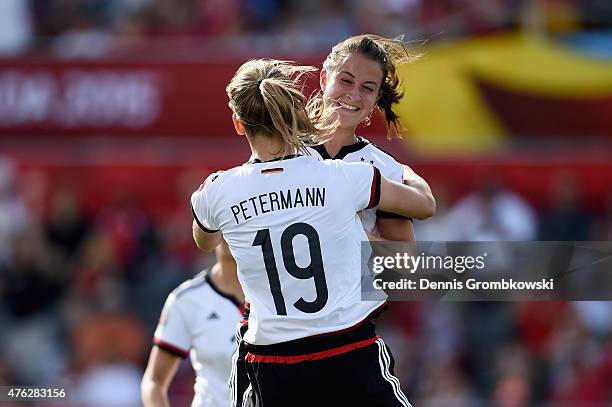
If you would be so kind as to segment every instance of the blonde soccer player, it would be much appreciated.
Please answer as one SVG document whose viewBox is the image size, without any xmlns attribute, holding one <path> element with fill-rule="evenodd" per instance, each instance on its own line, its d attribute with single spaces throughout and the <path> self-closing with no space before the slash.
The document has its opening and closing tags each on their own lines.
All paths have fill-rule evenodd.
<svg viewBox="0 0 612 407">
<path fill-rule="evenodd" d="M 247 164 L 211 175 L 192 196 L 191 201 L 195 218 L 193 232 L 198 248 L 212 251 L 223 235 L 238 266 L 238 277 L 250 306 L 248 329 L 244 333 L 245 360 L 254 399 L 259 406 L 336 405 L 409 406 L 392 371 L 392 359 L 388 348 L 375 332 L 374 318 L 386 301 L 361 301 L 361 242 L 367 238 L 357 212 L 376 206 L 381 210 L 419 219 L 432 216 L 433 203 L 415 188 L 388 180 L 371 164 L 324 160 L 304 153 L 308 145 L 322 143 L 337 126 L 334 109 L 323 109 L 317 117 L 309 117 L 298 76 L 314 69 L 273 60 L 253 60 L 242 65 L 227 87 L 236 132 L 245 138 L 252 150 L 252 158 Z"/>
</svg>

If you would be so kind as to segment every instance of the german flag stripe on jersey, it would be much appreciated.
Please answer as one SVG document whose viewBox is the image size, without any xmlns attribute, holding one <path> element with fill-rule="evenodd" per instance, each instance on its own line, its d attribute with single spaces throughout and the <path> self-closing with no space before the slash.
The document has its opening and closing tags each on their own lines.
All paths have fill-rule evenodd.
<svg viewBox="0 0 612 407">
<path fill-rule="evenodd" d="M 369 209 L 378 206 L 380 200 L 380 196 L 381 174 L 377 167 L 373 167 L 374 171 L 374 175 L 372 181 L 371 190 L 371 194 L 369 203 L 366 209 Z"/>
</svg>

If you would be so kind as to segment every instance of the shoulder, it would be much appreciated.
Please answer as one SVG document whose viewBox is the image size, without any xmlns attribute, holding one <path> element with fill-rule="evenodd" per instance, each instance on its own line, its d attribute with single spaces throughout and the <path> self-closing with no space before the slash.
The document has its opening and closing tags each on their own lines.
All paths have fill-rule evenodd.
<svg viewBox="0 0 612 407">
<path fill-rule="evenodd" d="M 242 167 L 235 167 L 230 169 L 215 172 L 209 175 L 192 194 L 192 203 L 197 199 L 202 199 L 202 197 L 206 196 L 210 197 L 213 192 L 220 189 L 225 184 L 229 182 Z"/>
<path fill-rule="evenodd" d="M 210 174 L 199 187 L 198 191 L 208 187 L 216 186 L 223 183 L 227 179 L 232 177 L 241 167 L 235 167 L 225 170 L 221 170 Z"/>
<path fill-rule="evenodd" d="M 215 183 L 224 172 L 225 171 L 219 171 L 209 175 L 192 194 L 192 200 L 199 196 L 207 195 L 215 186 L 219 184 L 219 182 Z"/>
<path fill-rule="evenodd" d="M 208 283 L 206 279 L 206 271 L 203 271 L 191 279 L 184 282 L 172 291 L 168 298 L 173 302 L 188 302 L 203 295 L 203 291 L 206 291 L 208 288 Z"/>
<path fill-rule="evenodd" d="M 394 156 L 390 153 L 382 148 L 376 144 L 365 138 L 361 137 L 360 136 L 360 140 L 361 140 L 368 144 L 365 147 L 374 151 L 376 151 L 385 155 L 389 158 L 395 160 L 396 160 Z"/>
<path fill-rule="evenodd" d="M 357 173 L 366 172 L 368 173 L 372 171 L 372 165 L 359 162 L 349 162 L 338 159 L 316 159 L 313 157 L 309 157 L 313 160 L 310 161 L 310 167 L 307 167 L 305 171 L 309 177 L 325 178 L 333 185 L 334 185 L 338 188 L 348 187 L 350 185 L 350 181 Z"/>
<path fill-rule="evenodd" d="M 368 143 L 364 148 L 364 152 L 372 154 L 376 154 L 377 158 L 385 161 L 391 163 L 395 163 L 401 166 L 401 163 L 390 153 L 379 146 L 364 138 L 362 139 Z"/>
<path fill-rule="evenodd" d="M 370 175 L 374 172 L 376 167 L 368 163 L 357 161 L 356 162 L 350 161 L 349 162 L 337 159 L 332 160 L 325 160 L 325 165 L 329 166 L 334 173 L 340 174 L 337 176 L 342 176 L 346 177 L 350 180 L 354 180 L 354 176 L 361 176 Z"/>
<path fill-rule="evenodd" d="M 391 166 L 393 164 L 400 165 L 392 155 L 371 142 L 367 139 L 362 137 L 358 137 L 358 141 L 354 144 L 342 148 L 340 155 L 343 161 L 350 162 L 361 162 L 376 165 L 381 162 Z"/>
<path fill-rule="evenodd" d="M 367 146 L 362 149 L 361 153 L 365 159 L 365 162 L 376 166 L 380 171 L 383 176 L 398 182 L 402 179 L 404 168 L 403 164 L 397 161 L 391 154 L 372 143 L 368 142 Z"/>
<path fill-rule="evenodd" d="M 316 157 L 320 159 L 326 158 L 328 158 L 323 155 L 327 155 L 325 149 L 323 145 L 318 145 L 314 146 L 306 147 L 306 153 L 311 156 Z"/>
</svg>

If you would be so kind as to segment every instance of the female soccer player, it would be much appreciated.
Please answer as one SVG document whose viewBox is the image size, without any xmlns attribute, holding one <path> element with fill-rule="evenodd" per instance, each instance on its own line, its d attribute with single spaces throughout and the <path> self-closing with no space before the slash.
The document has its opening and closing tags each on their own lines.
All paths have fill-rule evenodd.
<svg viewBox="0 0 612 407">
<path fill-rule="evenodd" d="M 236 324 L 241 318 L 241 308 L 244 298 L 240 285 L 236 277 L 236 264 L 225 243 L 221 242 L 216 249 L 217 262 L 211 269 L 182 284 L 170 294 L 163 309 L 159 324 L 154 335 L 154 344 L 141 385 L 142 399 L 145 407 L 169 407 L 168 388 L 174 377 L 181 360 L 189 354 L 196 374 L 195 395 L 192 407 L 228 407 L 230 400 L 230 396 L 227 384 L 231 368 L 230 359 L 236 348 L 234 333 Z"/>
<path fill-rule="evenodd" d="M 331 405 L 409 406 L 392 372 L 392 360 L 387 347 L 374 330 L 372 319 L 385 301 L 361 302 L 361 243 L 366 237 L 357 214 L 361 210 L 377 206 L 382 210 L 420 219 L 431 216 L 434 209 L 432 202 L 412 187 L 389 181 L 373 165 L 321 159 L 300 154 L 308 143 L 319 142 L 329 132 L 331 111 L 324 108 L 317 117 L 309 118 L 299 84 L 299 75 L 314 69 L 272 60 L 255 60 L 244 63 L 227 87 L 236 132 L 246 137 L 254 157 L 245 165 L 211 175 L 191 197 L 194 216 L 194 239 L 201 250 L 213 250 L 223 235 L 238 266 L 238 276 L 250 306 L 249 326 L 244 336 L 249 377 L 257 403 L 262 406 Z"/>
<path fill-rule="evenodd" d="M 316 109 L 332 106 L 338 108 L 339 126 L 332 138 L 322 145 L 315 146 L 314 150 L 323 158 L 334 158 L 349 162 L 363 162 L 373 164 L 380 170 L 382 175 L 396 182 L 405 182 L 413 186 L 433 202 L 433 196 L 427 183 L 408 167 L 399 163 L 390 155 L 367 140 L 356 135 L 357 128 L 364 123 L 368 124 L 375 108 L 384 111 L 389 137 L 399 136 L 401 127 L 398 117 L 392 109 L 400 100 L 402 95 L 399 89 L 399 80 L 395 72 L 397 64 L 410 61 L 416 57 L 408 53 L 399 39 L 388 39 L 373 35 L 360 35 L 349 38 L 334 46 L 324 62 L 320 77 L 321 92 L 316 96 L 312 105 Z M 412 224 L 410 220 L 394 214 L 372 208 L 361 215 L 363 226 L 371 239 L 382 238 L 386 240 L 407 241 L 415 241 Z"/>
<path fill-rule="evenodd" d="M 329 140 L 323 144 L 309 148 L 309 152 L 324 158 L 335 158 L 350 162 L 365 162 L 376 166 L 386 178 L 399 182 L 404 182 L 414 187 L 426 198 L 434 202 L 431 190 L 426 182 L 409 168 L 398 163 L 393 157 L 364 138 L 356 136 L 357 128 L 364 123 L 368 123 L 375 108 L 384 111 L 389 137 L 398 135 L 401 128 L 398 117 L 391 109 L 400 101 L 399 81 L 395 73 L 396 66 L 403 62 L 410 62 L 415 56 L 408 53 L 400 40 L 388 39 L 372 35 L 361 35 L 349 38 L 335 46 L 324 62 L 320 77 L 321 92 L 315 97 L 310 107 L 314 113 L 326 107 L 336 107 L 338 112 L 338 127 Z M 372 208 L 361 212 L 362 224 L 370 240 L 416 241 L 411 220 L 398 215 Z M 240 385 L 240 368 L 233 370 L 232 381 L 233 407 L 241 407 L 242 400 L 236 389 L 245 387 Z M 240 357 L 236 361 L 239 367 L 243 363 Z M 247 326 L 242 326 L 243 334 Z"/>
</svg>

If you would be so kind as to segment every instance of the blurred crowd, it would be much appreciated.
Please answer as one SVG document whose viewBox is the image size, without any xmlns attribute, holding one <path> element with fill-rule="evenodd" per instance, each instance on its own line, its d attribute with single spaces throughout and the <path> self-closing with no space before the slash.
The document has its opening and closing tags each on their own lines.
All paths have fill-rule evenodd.
<svg viewBox="0 0 612 407">
<path fill-rule="evenodd" d="M 161 216 L 152 213 L 127 191 L 118 191 L 107 204 L 91 213 L 84 209 L 82 192 L 68 180 L 49 186 L 40 174 L 20 171 L 12 161 L 0 158 L 0 385 L 65 385 L 76 406 L 140 406 L 139 384 L 161 308 L 169 291 L 215 261 L 212 257 L 198 252 L 191 239 L 191 213 L 184 207 L 196 183 L 178 182 L 182 203 Z M 476 35 L 520 26 L 557 33 L 612 29 L 612 2 L 603 0 L 59 0 L 0 0 L 0 57 L 51 55 L 61 58 L 95 58 L 139 53 L 206 51 L 206 55 L 326 54 L 330 46 L 355 33 L 369 32 L 390 37 L 403 33 L 408 40 L 425 41 Z M 380 320 L 381 333 L 395 353 L 396 371 L 409 398 L 418 406 L 431 407 L 611 406 L 612 398 L 612 302 L 502 302 L 424 303 L 395 302 Z M 472 191 L 453 191 L 450 184 L 432 184 L 439 211 L 431 220 L 414 223 L 419 241 L 445 241 L 612 240 L 612 193 L 597 213 L 584 203 L 579 182 L 569 173 L 561 173 L 552 183 L 545 206 L 534 206 L 498 179 L 491 177 Z M 183 365 L 170 393 L 177 406 L 189 406 L 193 381 L 189 366 Z"/>
<path fill-rule="evenodd" d="M 0 344 L 0 385 L 66 385 L 76 406 L 139 406 L 139 383 L 150 347 L 152 334 L 166 295 L 176 286 L 215 260 L 198 252 L 190 237 L 191 215 L 182 204 L 172 216 L 154 217 L 137 201 L 122 193 L 91 215 L 84 212 L 79 191 L 67 183 L 60 183 L 48 192 L 41 177 L 18 170 L 9 159 L 0 159 Z M 395 353 L 396 371 L 414 405 L 430 407 L 493 406 L 607 406 L 612 398 L 612 302 L 423 303 L 395 302 L 380 320 L 381 332 Z M 578 185 L 568 176 L 560 177 L 550 193 L 550 204 L 543 210 L 537 210 L 498 180 L 487 180 L 478 191 L 455 197 L 443 185 L 434 185 L 440 212 L 434 219 L 414 225 L 419 240 L 612 240 L 612 200 L 603 213 L 591 213 L 582 205 Z M 184 365 L 170 392 L 177 406 L 189 404 L 193 377 Z M 186 201 L 193 186 L 179 185 Z"/>
<path fill-rule="evenodd" d="M 197 261 L 198 252 L 192 247 L 189 214 L 182 216 L 184 225 L 171 216 L 164 225 L 154 223 L 141 208 L 121 193 L 111 203 L 90 216 L 83 213 L 79 193 L 68 182 L 51 191 L 48 206 L 42 203 L 45 188 L 44 181 L 35 174 L 19 176 L 13 163 L 2 158 L 0 165 L 0 310 L 0 385 L 65 385 L 68 393 L 75 402 L 93 401 L 92 406 L 139 405 L 139 387 L 154 328 L 166 297 L 172 289 L 204 266 Z"/>
<path fill-rule="evenodd" d="M 149 52 L 175 52 L 184 46 L 192 52 L 199 47 L 213 54 L 274 53 L 309 54 L 328 51 L 330 46 L 351 35 L 366 32 L 387 36 L 405 34 L 407 39 L 419 42 L 481 34 L 519 26 L 555 32 L 566 32 L 578 29 L 610 29 L 612 25 L 612 7 L 607 0 L 319 0 L 308 1 L 287 0 L 3 0 L 0 4 L 0 55 L 17 55 L 27 53 L 48 52 L 61 57 L 89 58 L 110 55 L 130 54 L 143 47 Z"/>
</svg>

